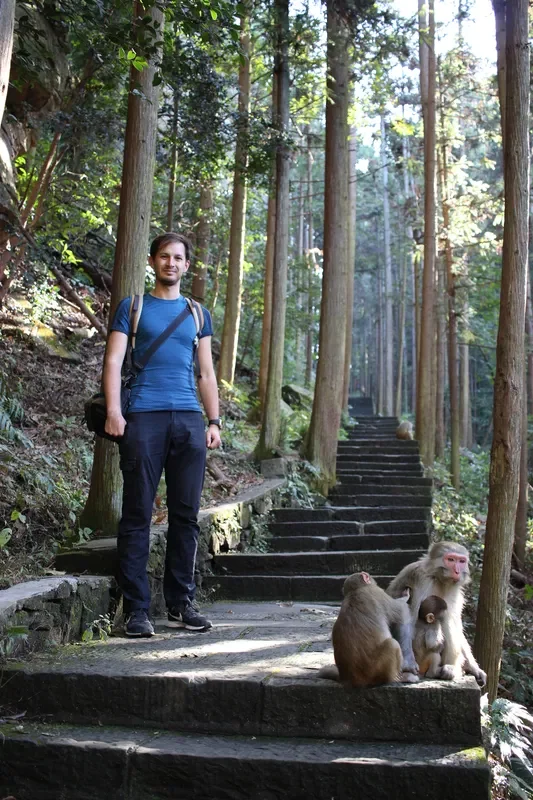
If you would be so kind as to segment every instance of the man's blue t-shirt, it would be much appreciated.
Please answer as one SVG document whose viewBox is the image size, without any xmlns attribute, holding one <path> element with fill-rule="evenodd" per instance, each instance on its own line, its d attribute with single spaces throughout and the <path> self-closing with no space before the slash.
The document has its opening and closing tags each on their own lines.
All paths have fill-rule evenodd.
<svg viewBox="0 0 533 800">
<path fill-rule="evenodd" d="M 193 344 L 196 334 L 196 326 L 192 314 L 188 314 L 178 327 L 155 352 L 132 385 L 129 412 L 137 412 L 167 410 L 184 410 L 201 411 L 196 391 L 193 361 Z M 137 331 L 135 355 L 139 359 L 150 345 L 186 307 L 186 301 L 183 295 L 174 300 L 161 299 L 145 293 Z M 129 334 L 129 324 L 130 297 L 126 297 L 119 303 L 110 330 Z M 213 335 L 211 316 L 207 310 L 203 308 L 204 324 L 198 338 Z"/>
</svg>

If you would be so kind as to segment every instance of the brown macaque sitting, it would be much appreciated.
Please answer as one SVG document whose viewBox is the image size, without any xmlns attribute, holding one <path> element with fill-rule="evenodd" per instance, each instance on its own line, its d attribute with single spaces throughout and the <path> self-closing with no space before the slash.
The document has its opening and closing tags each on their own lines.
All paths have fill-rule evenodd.
<svg viewBox="0 0 533 800">
<path fill-rule="evenodd" d="M 396 438 L 402 440 L 413 440 L 413 426 L 411 422 L 407 421 L 402 421 L 396 430 Z"/>
<path fill-rule="evenodd" d="M 348 577 L 343 584 L 344 599 L 332 632 L 332 641 L 336 667 L 330 666 L 322 668 L 319 672 L 319 677 L 337 679 L 349 686 L 358 687 L 372 686 L 401 680 L 408 681 L 419 680 L 415 674 L 402 674 L 403 670 L 417 671 L 416 664 L 406 664 L 400 643 L 392 638 L 390 628 L 393 623 L 410 632 L 408 603 L 409 593 L 405 594 L 399 599 L 391 599 L 367 572 L 359 572 Z M 412 644 L 409 639 L 409 651 Z"/>
<path fill-rule="evenodd" d="M 435 595 L 431 595 L 421 603 L 414 633 L 413 646 L 415 657 L 419 667 L 420 675 L 429 678 L 439 678 L 441 673 L 441 657 L 444 646 L 444 637 L 442 625 L 447 608 L 446 601 Z"/>
<path fill-rule="evenodd" d="M 414 633 L 422 602 L 432 595 L 436 595 L 446 601 L 447 609 L 442 619 L 442 631 L 444 639 L 440 677 L 445 680 L 456 680 L 462 677 L 463 671 L 473 675 L 481 686 L 486 683 L 486 673 L 479 667 L 463 632 L 462 615 L 465 587 L 470 582 L 469 559 L 468 551 L 462 545 L 451 542 L 436 542 L 430 546 L 428 553 L 416 562 L 407 565 L 389 585 L 387 592 L 391 597 L 400 598 L 407 587 L 411 592 L 410 606 L 412 629 Z"/>
</svg>

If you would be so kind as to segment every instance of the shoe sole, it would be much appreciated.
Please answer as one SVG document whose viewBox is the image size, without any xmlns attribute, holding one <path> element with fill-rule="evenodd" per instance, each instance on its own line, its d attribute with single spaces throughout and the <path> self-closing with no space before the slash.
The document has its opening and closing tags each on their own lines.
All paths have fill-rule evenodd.
<svg viewBox="0 0 533 800">
<path fill-rule="evenodd" d="M 150 638 L 154 635 L 154 631 L 142 633 L 134 633 L 126 631 L 124 631 L 125 635 L 130 638 Z"/>
<path fill-rule="evenodd" d="M 213 625 L 205 626 L 198 626 L 200 627 L 188 625 L 181 621 L 173 620 L 168 620 L 166 623 L 166 627 L 185 629 L 193 631 L 197 631 L 202 632 L 209 630 Z"/>
</svg>

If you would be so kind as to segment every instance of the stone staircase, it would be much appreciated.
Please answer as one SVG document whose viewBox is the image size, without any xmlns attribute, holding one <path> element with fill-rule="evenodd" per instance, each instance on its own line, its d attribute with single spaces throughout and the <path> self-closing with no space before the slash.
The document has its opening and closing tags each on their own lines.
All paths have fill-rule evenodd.
<svg viewBox="0 0 533 800">
<path fill-rule="evenodd" d="M 339 441 L 337 461 L 338 484 L 325 507 L 317 509 L 278 509 L 273 512 L 273 552 L 266 554 L 220 554 L 214 561 L 215 576 L 205 582 L 220 595 L 228 599 L 246 598 L 291 601 L 339 601 L 343 582 L 347 574 L 361 570 L 369 571 L 383 587 L 407 564 L 419 558 L 429 545 L 428 529 L 431 505 L 431 480 L 423 477 L 417 442 L 395 439 L 398 419 L 369 416 L 360 419 L 347 440 Z"/>
<path fill-rule="evenodd" d="M 367 417 L 353 431 L 348 441 L 339 443 L 339 484 L 324 509 L 278 509 L 273 515 L 274 552 L 266 554 L 217 555 L 212 583 L 227 600 L 210 607 L 213 629 L 202 635 L 165 630 L 162 621 L 156 621 L 156 636 L 148 640 L 111 639 L 40 655 L 25 664 L 7 664 L 0 678 L 0 707 L 27 712 L 17 725 L 0 725 L 0 796 L 11 795 L 18 800 L 192 800 L 489 800 L 489 770 L 481 742 L 478 687 L 472 677 L 455 684 L 432 681 L 351 691 L 317 676 L 318 668 L 332 662 L 331 630 L 340 602 L 342 580 L 354 569 L 368 569 L 385 585 L 392 575 L 427 548 L 431 486 L 421 472 L 416 443 L 395 440 L 396 420 Z"/>
</svg>

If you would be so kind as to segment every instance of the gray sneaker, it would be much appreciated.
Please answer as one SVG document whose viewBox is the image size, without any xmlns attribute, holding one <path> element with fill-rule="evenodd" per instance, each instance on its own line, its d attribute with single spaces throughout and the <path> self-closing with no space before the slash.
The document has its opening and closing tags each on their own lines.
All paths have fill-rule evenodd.
<svg viewBox="0 0 533 800">
<path fill-rule="evenodd" d="M 183 628 L 194 631 L 206 631 L 212 627 L 211 621 L 199 613 L 194 607 L 189 599 L 179 606 L 172 607 L 168 611 L 168 620 L 167 627 Z"/>
<path fill-rule="evenodd" d="M 126 636 L 133 637 L 151 637 L 154 633 L 154 629 L 148 617 L 147 612 L 143 609 L 138 609 L 133 611 L 126 617 L 124 629 Z"/>
</svg>

